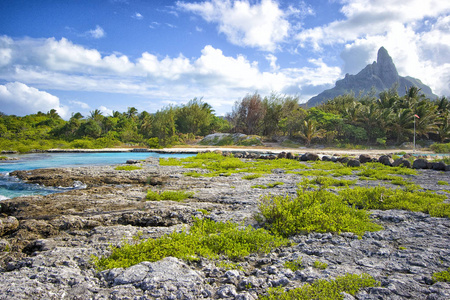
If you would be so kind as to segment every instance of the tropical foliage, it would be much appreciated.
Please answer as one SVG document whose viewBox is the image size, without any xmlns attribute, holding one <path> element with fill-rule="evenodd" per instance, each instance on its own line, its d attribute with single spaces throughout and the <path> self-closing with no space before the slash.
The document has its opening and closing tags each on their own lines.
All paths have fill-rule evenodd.
<svg viewBox="0 0 450 300">
<path fill-rule="evenodd" d="M 286 137 L 295 145 L 308 145 L 318 143 L 334 146 L 359 145 L 374 145 L 399 144 L 413 141 L 415 131 L 417 141 L 428 140 L 444 144 L 450 142 L 450 101 L 445 97 L 432 100 L 426 98 L 417 87 L 410 87 L 404 96 L 399 96 L 395 87 L 390 90 L 380 93 L 378 97 L 371 95 L 362 97 L 349 94 L 339 96 L 319 106 L 308 109 L 300 104 L 298 97 L 286 96 L 275 94 L 263 98 L 257 93 L 247 95 L 241 100 L 236 102 L 230 113 L 224 118 L 216 116 L 212 107 L 201 99 L 194 98 L 187 103 L 179 106 L 169 106 L 161 109 L 154 113 L 142 112 L 131 106 L 126 112 L 115 111 L 106 117 L 99 109 L 92 110 L 87 117 L 75 112 L 68 121 L 62 119 L 55 110 L 44 113 L 40 112 L 23 117 L 0 114 L 0 150 L 16 150 L 24 152 L 34 149 L 63 148 L 100 148 L 120 146 L 139 146 L 155 148 L 188 143 L 197 137 L 216 132 L 244 133 L 250 135 L 264 136 L 270 139 Z M 434 146 L 439 152 L 448 151 L 448 146 Z"/>
</svg>

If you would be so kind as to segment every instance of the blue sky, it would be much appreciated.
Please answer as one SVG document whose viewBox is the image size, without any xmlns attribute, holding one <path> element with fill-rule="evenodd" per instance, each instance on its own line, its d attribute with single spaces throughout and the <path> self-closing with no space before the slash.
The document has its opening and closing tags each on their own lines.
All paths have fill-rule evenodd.
<svg viewBox="0 0 450 300">
<path fill-rule="evenodd" d="M 101 109 L 106 116 L 114 110 L 125 111 L 132 106 L 152 113 L 168 105 L 179 105 L 197 97 L 212 105 L 218 116 L 230 112 L 234 102 L 256 91 L 265 96 L 273 92 L 297 96 L 304 101 L 330 87 L 347 73 L 354 74 L 376 59 L 377 50 L 383 45 L 392 57 L 400 75 L 418 77 L 438 95 L 450 95 L 450 2 L 440 0 L 321 0 L 313 1 L 271 0 L 219 0 L 197 1 L 145 0 L 41 0 L 37 1 L 0 0 L 0 111 L 9 114 L 24 115 L 54 108 L 66 119 L 76 111 L 88 116 L 90 110 Z"/>
</svg>

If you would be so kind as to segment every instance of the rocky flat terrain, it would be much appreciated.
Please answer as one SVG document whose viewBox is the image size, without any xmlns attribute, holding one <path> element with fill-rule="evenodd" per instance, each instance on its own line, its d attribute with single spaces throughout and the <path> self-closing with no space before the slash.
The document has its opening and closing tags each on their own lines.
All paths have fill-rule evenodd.
<svg viewBox="0 0 450 300">
<path fill-rule="evenodd" d="M 54 186 L 72 186 L 82 182 L 87 188 L 44 196 L 20 197 L 1 202 L 0 251 L 0 299 L 256 299 L 270 287 L 294 288 L 318 279 L 331 279 L 347 273 L 368 273 L 381 283 L 379 287 L 363 289 L 354 296 L 346 294 L 344 299 L 450 299 L 450 283 L 433 282 L 431 277 L 434 272 L 442 271 L 450 266 L 450 220 L 446 218 L 435 218 L 423 213 L 396 210 L 372 211 L 371 217 L 385 228 L 380 231 L 367 233 L 360 239 L 352 233 L 311 233 L 292 237 L 295 246 L 278 248 L 267 254 L 253 254 L 238 262 L 239 268 L 229 268 L 231 262 L 219 262 L 202 258 L 199 262 L 193 263 L 170 257 L 154 262 L 144 262 L 125 269 L 112 269 L 99 272 L 93 267 L 91 257 L 110 254 L 110 245 L 120 245 L 123 240 L 132 241 L 134 236 L 144 239 L 157 237 L 192 225 L 192 216 L 209 218 L 215 221 L 230 221 L 257 226 L 252 216 L 257 212 L 260 197 L 266 194 L 295 194 L 301 176 L 279 170 L 252 180 L 242 180 L 243 174 L 214 177 L 189 177 L 182 174 L 190 170 L 177 166 L 160 166 L 157 160 L 152 158 L 140 163 L 142 169 L 130 171 L 115 170 L 114 166 L 52 169 L 18 172 L 14 175 L 27 181 Z M 450 183 L 450 171 L 418 170 L 419 175 L 407 177 L 424 188 L 449 195 L 447 185 L 437 185 L 438 180 Z M 185 190 L 194 192 L 194 197 L 181 202 L 167 201 L 145 201 L 146 193 L 148 189 L 159 190 Z M 295 272 L 284 267 L 284 262 L 301 259 L 303 267 Z M 285 183 L 270 189 L 251 188 L 256 184 L 264 185 L 273 182 Z M 329 266 L 324 269 L 314 268 L 315 260 L 325 263 Z M 368 181 L 358 181 L 356 185 L 368 185 Z M 370 180 L 370 186 L 384 183 Z M 345 179 L 357 179 L 355 175 Z"/>
</svg>

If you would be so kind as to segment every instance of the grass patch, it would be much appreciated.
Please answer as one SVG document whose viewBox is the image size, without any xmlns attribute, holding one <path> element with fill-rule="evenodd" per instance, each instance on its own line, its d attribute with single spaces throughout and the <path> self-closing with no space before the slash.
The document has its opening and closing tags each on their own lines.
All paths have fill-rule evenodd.
<svg viewBox="0 0 450 300">
<path fill-rule="evenodd" d="M 447 196 L 437 194 L 432 192 L 427 192 L 407 191 L 400 189 L 391 189 L 379 186 L 374 188 L 360 187 L 356 187 L 352 189 L 346 189 L 339 191 L 339 195 L 344 201 L 361 209 L 379 209 L 383 210 L 396 209 L 400 209 L 427 213 L 435 217 L 450 217 L 450 204 L 443 203 Z"/>
<path fill-rule="evenodd" d="M 197 209 L 197 211 L 202 213 L 204 215 L 209 215 L 210 213 L 208 210 L 204 209 Z"/>
<path fill-rule="evenodd" d="M 297 188 L 297 197 L 291 196 L 270 195 L 262 197 L 259 206 L 259 212 L 255 215 L 255 219 L 267 229 L 274 233 L 285 237 L 300 233 L 308 233 L 312 231 L 319 232 L 352 232 L 361 236 L 367 231 L 376 231 L 383 228 L 370 220 L 368 212 L 349 206 L 342 198 L 342 197 L 324 189 L 322 187 L 316 190 L 306 190 L 311 187 L 306 184 L 301 188 Z"/>
<path fill-rule="evenodd" d="M 170 158 L 164 159 L 166 158 L 160 158 L 159 161 L 160 166 L 180 166 L 182 165 L 182 161 L 176 158 Z"/>
<path fill-rule="evenodd" d="M 449 183 L 445 181 L 438 181 L 437 184 L 440 185 L 449 185 Z"/>
<path fill-rule="evenodd" d="M 249 174 L 251 175 L 246 175 L 242 177 L 242 179 L 249 180 L 251 180 L 259 178 L 263 175 L 259 174 Z"/>
<path fill-rule="evenodd" d="M 303 179 L 301 185 L 307 184 L 313 185 L 317 185 L 325 187 L 333 186 L 340 187 L 347 187 L 351 185 L 353 185 L 358 181 L 356 180 L 352 180 L 336 179 L 331 177 L 319 176 L 313 179 Z"/>
<path fill-rule="evenodd" d="M 342 292 L 350 294 L 354 296 L 361 289 L 369 287 L 375 287 L 381 284 L 368 274 L 354 275 L 356 274 L 345 274 L 347 275 L 338 277 L 334 280 L 329 281 L 322 279 L 314 281 L 312 284 L 306 284 L 299 288 L 292 289 L 288 291 L 284 291 L 282 287 L 273 288 L 269 288 L 267 295 L 258 298 L 262 300 L 276 300 L 280 299 L 287 300 L 319 299 L 324 300 L 329 300 L 344 299 Z"/>
<path fill-rule="evenodd" d="M 450 282 L 450 267 L 445 271 L 444 271 L 433 273 L 432 278 L 433 282 Z"/>
<path fill-rule="evenodd" d="M 179 191 L 172 191 L 168 190 L 160 192 L 149 190 L 147 192 L 146 200 L 153 201 L 170 200 L 179 202 L 184 200 L 188 198 L 192 198 L 194 194 L 193 192 Z"/>
<path fill-rule="evenodd" d="M 241 259 L 251 253 L 259 252 L 263 253 L 267 253 L 273 248 L 291 244 L 290 240 L 272 235 L 264 229 L 254 229 L 251 225 L 241 229 L 238 224 L 229 222 L 225 223 L 216 222 L 206 219 L 194 219 L 194 223 L 187 233 L 186 229 L 181 232 L 173 232 L 156 239 L 148 239 L 139 243 L 133 243 L 123 242 L 122 247 L 112 247 L 111 255 L 104 257 L 93 257 L 93 262 L 98 269 L 101 270 L 121 267 L 126 268 L 144 261 L 154 262 L 166 257 L 171 256 L 187 260 L 197 260 L 199 256 L 214 259 L 218 258 L 222 255 L 230 259 Z"/>
<path fill-rule="evenodd" d="M 313 265 L 314 268 L 323 270 L 327 268 L 328 266 L 329 265 L 325 263 L 320 261 L 316 260 Z"/>
<path fill-rule="evenodd" d="M 244 271 L 244 268 L 238 263 L 236 263 L 222 260 L 215 263 L 216 267 L 225 269 L 226 270 L 237 270 Z"/>
<path fill-rule="evenodd" d="M 116 165 L 115 170 L 118 170 L 129 171 L 142 169 L 142 167 L 138 166 L 130 165 L 126 165 L 128 166 L 117 166 Z"/>
<path fill-rule="evenodd" d="M 283 265 L 284 267 L 293 271 L 294 272 L 298 270 L 303 269 L 302 257 L 299 257 L 298 259 L 291 261 L 286 261 Z"/>
<path fill-rule="evenodd" d="M 253 185 L 252 188 L 258 188 L 262 189 L 273 188 L 280 185 L 284 185 L 284 183 L 282 182 L 273 182 L 275 183 L 270 183 L 266 185 Z"/>
</svg>

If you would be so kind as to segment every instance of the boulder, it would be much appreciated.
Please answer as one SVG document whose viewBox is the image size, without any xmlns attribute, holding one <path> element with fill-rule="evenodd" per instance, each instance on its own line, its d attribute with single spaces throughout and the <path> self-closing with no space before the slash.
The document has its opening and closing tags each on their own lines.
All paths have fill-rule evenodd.
<svg viewBox="0 0 450 300">
<path fill-rule="evenodd" d="M 339 162 L 343 164 L 345 164 L 349 162 L 350 160 L 350 158 L 346 156 L 341 156 L 343 157 L 338 157 L 337 160 L 337 162 Z"/>
<path fill-rule="evenodd" d="M 17 229 L 19 225 L 19 221 L 14 217 L 13 216 L 9 216 L 5 218 L 0 218 L 0 236 L 2 236 Z"/>
<path fill-rule="evenodd" d="M 444 171 L 446 170 L 446 164 L 443 162 L 433 162 L 432 164 L 432 168 L 433 170 Z"/>
<path fill-rule="evenodd" d="M 362 164 L 363 163 L 371 162 L 372 158 L 370 155 L 366 154 L 362 154 L 359 156 L 359 160 Z"/>
<path fill-rule="evenodd" d="M 359 167 L 361 164 L 359 160 L 355 159 L 351 159 L 347 162 L 347 166 L 352 167 Z"/>
<path fill-rule="evenodd" d="M 140 162 L 138 160 L 134 160 L 130 159 L 131 160 L 127 160 L 126 163 L 127 164 L 136 164 Z"/>
<path fill-rule="evenodd" d="M 393 162 L 394 162 L 392 158 L 390 156 L 386 155 L 383 155 L 379 157 L 378 162 L 384 165 L 391 166 L 392 166 Z"/>
<path fill-rule="evenodd" d="M 289 159 L 294 159 L 294 157 L 293 153 L 289 152 L 287 153 L 286 154 L 286 158 Z"/>
<path fill-rule="evenodd" d="M 393 167 L 402 166 L 409 168 L 411 168 L 411 162 L 408 160 L 404 158 L 399 158 L 395 160 L 392 164 Z"/>
<path fill-rule="evenodd" d="M 306 159 L 308 161 L 316 161 L 320 159 L 318 154 L 312 153 L 305 153 Z"/>
<path fill-rule="evenodd" d="M 280 152 L 277 156 L 278 159 L 286 158 L 286 152 L 282 151 L 284 152 Z"/>
<path fill-rule="evenodd" d="M 420 158 L 418 159 L 416 159 L 413 163 L 412 167 L 415 169 L 427 169 L 428 167 L 428 161 L 426 159 Z"/>
<path fill-rule="evenodd" d="M 322 161 L 331 161 L 331 157 L 326 155 L 325 154 L 322 158 Z"/>
</svg>

